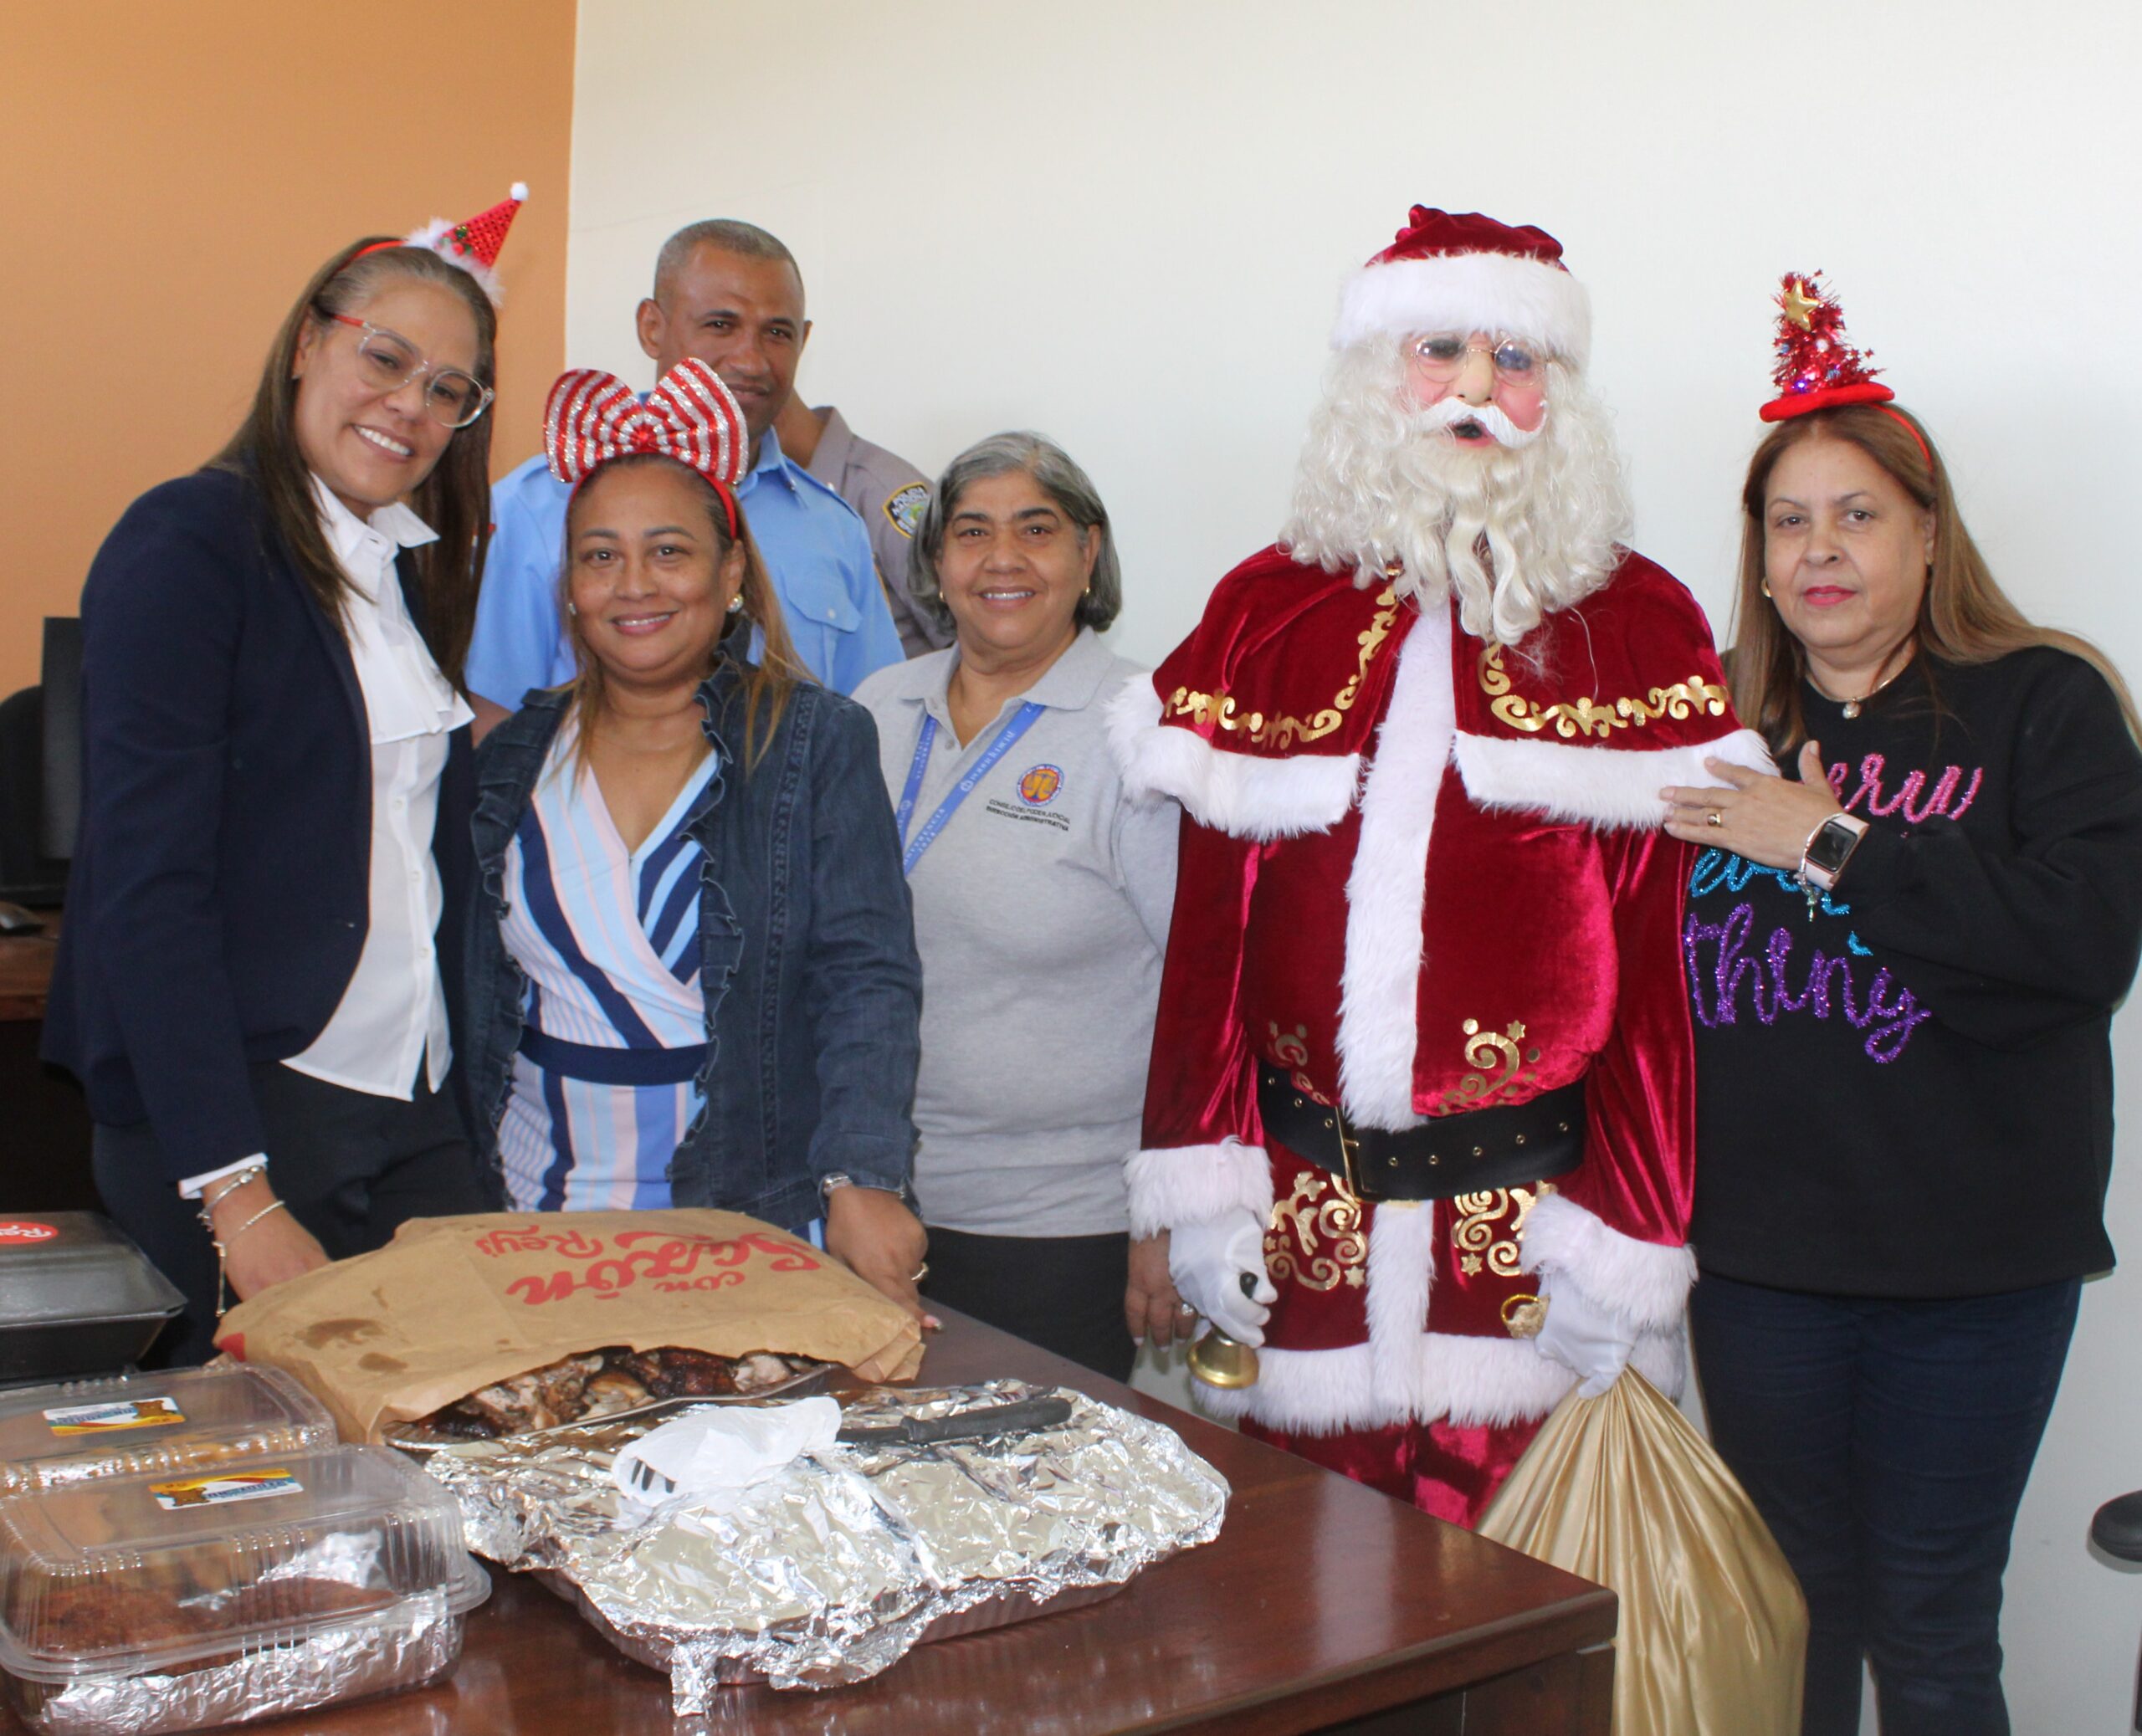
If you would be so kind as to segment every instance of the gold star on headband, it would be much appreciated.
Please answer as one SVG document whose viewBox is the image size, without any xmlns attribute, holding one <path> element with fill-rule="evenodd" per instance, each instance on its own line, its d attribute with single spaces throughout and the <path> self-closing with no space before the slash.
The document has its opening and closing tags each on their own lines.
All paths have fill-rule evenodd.
<svg viewBox="0 0 2142 1736">
<path fill-rule="evenodd" d="M 1809 293 L 1809 288 L 1804 279 L 1794 279 L 1780 299 L 1780 305 L 1786 319 L 1801 330 L 1811 329 L 1811 314 L 1821 305 L 1821 299 Z"/>
</svg>

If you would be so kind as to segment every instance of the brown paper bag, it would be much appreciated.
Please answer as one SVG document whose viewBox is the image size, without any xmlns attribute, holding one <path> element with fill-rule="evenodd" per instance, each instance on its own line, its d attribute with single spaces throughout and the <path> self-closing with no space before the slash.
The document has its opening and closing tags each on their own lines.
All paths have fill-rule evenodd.
<svg viewBox="0 0 2142 1736">
<path fill-rule="evenodd" d="M 227 1314 L 218 1331 L 218 1348 L 243 1360 L 286 1370 L 326 1403 L 346 1440 L 369 1441 L 487 1385 L 570 1355 L 616 1344 L 642 1350 L 674 1345 L 732 1357 L 761 1349 L 844 1364 L 867 1381 L 905 1379 L 920 1368 L 921 1337 L 914 1318 L 809 1242 L 740 1214 L 679 1208 L 667 1211 L 480 1215 L 410 1221 L 385 1249 L 329 1265 L 264 1292 Z"/>
<path fill-rule="evenodd" d="M 1551 1416 L 1481 1518 L 1478 1534 L 1615 1590 L 1621 1602 L 1613 1692 L 1615 1736 L 1798 1736 L 1806 1626 L 1804 1600 L 1791 1570 L 1746 1495 L 1710 1447 L 1670 1402 L 1632 1369 L 1599 1399 L 1566 1398 Z"/>
</svg>

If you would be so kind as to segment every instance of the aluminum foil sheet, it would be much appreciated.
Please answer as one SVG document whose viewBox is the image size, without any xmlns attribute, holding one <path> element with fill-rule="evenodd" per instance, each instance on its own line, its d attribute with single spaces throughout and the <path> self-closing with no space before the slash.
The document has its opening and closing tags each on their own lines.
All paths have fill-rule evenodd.
<svg viewBox="0 0 2142 1736">
<path fill-rule="evenodd" d="M 159 1736 L 309 1710 L 345 1699 L 423 1684 L 454 1667 L 462 1650 L 464 1618 L 449 1609 L 446 1592 L 436 1590 L 407 1598 L 386 1611 L 316 1631 L 295 1642 L 251 1652 L 208 1667 L 173 1672 L 90 1677 L 61 1685 L 8 1679 L 14 1707 L 29 1728 L 47 1736 Z"/>
<path fill-rule="evenodd" d="M 539 1436 L 458 1446 L 431 1455 L 425 1467 L 460 1498 L 469 1546 L 510 1568 L 546 1570 L 570 1582 L 576 1601 L 628 1653 L 669 1669 L 678 1715 L 705 1715 L 726 1683 L 763 1680 L 779 1688 L 835 1687 L 868 1679 L 898 1661 L 932 1628 L 997 1599 L 1042 1605 L 1068 1592 L 1120 1585 L 1148 1566 L 1217 1535 L 1229 1491 L 1224 1479 L 1165 1426 L 1070 1391 L 1007 1380 L 963 1387 L 874 1391 L 847 1403 L 844 1424 L 872 1427 L 1053 1394 L 1073 1402 L 1066 1424 L 1022 1436 L 925 1446 L 839 1446 L 799 1460 L 725 1512 L 682 1495 L 650 1511 L 633 1507 L 608 1481 L 612 1459 L 636 1435 L 635 1425 L 559 1429 Z"/>
</svg>

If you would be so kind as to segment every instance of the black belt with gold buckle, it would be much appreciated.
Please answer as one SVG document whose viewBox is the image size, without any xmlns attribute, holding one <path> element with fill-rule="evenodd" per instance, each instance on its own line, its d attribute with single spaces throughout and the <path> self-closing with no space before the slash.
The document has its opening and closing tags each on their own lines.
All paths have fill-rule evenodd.
<svg viewBox="0 0 2142 1736">
<path fill-rule="evenodd" d="M 1321 1104 L 1299 1090 L 1284 1071 L 1260 1065 L 1258 1102 L 1267 1139 L 1343 1177 L 1359 1200 L 1424 1201 L 1489 1191 L 1562 1175 L 1577 1165 L 1584 1155 L 1585 1096 L 1581 1080 L 1549 1092 L 1521 1104 L 1490 1106 L 1430 1118 L 1417 1127 L 1395 1132 L 1350 1124 L 1337 1105 Z"/>
</svg>

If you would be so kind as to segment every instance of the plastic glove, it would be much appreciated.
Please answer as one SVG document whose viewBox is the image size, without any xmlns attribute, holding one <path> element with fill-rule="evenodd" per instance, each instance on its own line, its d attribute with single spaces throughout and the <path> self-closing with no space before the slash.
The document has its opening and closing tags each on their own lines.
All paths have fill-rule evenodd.
<svg viewBox="0 0 2142 1736">
<path fill-rule="evenodd" d="M 1277 1293 L 1266 1273 L 1263 1251 L 1264 1225 L 1255 1212 L 1238 1206 L 1214 1218 L 1174 1227 L 1170 1238 L 1170 1273 L 1178 1293 L 1194 1309 L 1232 1340 L 1251 1346 L 1263 1345 L 1263 1328 Z"/>
<path fill-rule="evenodd" d="M 1540 1293 L 1546 1308 L 1543 1325 L 1533 1341 L 1540 1354 L 1581 1376 L 1578 1395 L 1595 1399 L 1607 1391 L 1619 1377 L 1634 1347 L 1635 1332 L 1618 1316 L 1597 1306 L 1574 1284 L 1557 1282 L 1557 1274 L 1549 1273 L 1543 1277 Z"/>
</svg>

